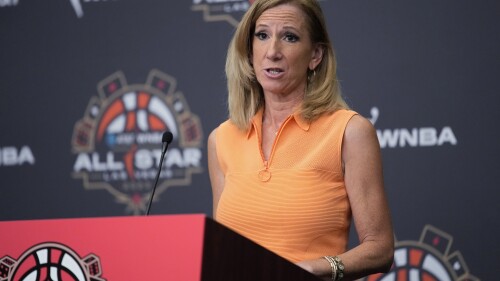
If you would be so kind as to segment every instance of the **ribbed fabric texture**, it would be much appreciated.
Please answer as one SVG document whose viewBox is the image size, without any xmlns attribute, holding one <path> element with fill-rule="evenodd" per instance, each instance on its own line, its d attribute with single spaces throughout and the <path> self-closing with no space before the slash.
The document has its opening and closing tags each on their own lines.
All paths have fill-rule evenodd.
<svg viewBox="0 0 500 281">
<path fill-rule="evenodd" d="M 344 184 L 341 161 L 341 146 L 346 125 L 355 112 L 346 110 L 339 110 L 332 114 L 323 116 L 309 124 L 298 115 L 291 115 L 283 124 L 277 136 L 270 157 L 266 163 L 261 152 L 262 110 L 252 119 L 253 127 L 247 132 L 239 131 L 229 120 L 220 125 L 216 133 L 216 144 L 219 163 L 225 175 L 225 186 L 218 205 L 216 220 L 257 243 L 293 262 L 316 258 L 326 255 L 340 254 L 346 250 L 351 217 L 350 207 Z"/>
</svg>

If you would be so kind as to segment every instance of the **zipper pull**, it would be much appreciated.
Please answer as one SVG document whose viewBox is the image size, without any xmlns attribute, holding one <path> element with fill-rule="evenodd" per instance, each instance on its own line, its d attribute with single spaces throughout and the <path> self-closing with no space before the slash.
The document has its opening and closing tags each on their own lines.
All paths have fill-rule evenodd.
<svg viewBox="0 0 500 281">
<path fill-rule="evenodd" d="M 260 171 L 259 172 L 258 174 L 259 178 L 262 182 L 266 182 L 270 180 L 271 176 L 271 173 L 268 168 L 268 161 L 264 161 L 264 169 Z"/>
</svg>

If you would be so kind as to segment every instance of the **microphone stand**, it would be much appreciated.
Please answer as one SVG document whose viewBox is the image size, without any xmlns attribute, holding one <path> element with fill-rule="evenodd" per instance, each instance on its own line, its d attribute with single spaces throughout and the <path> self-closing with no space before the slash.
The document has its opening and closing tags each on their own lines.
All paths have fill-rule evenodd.
<svg viewBox="0 0 500 281">
<path fill-rule="evenodd" d="M 168 146 L 172 140 L 174 138 L 173 137 L 172 133 L 167 131 L 163 135 L 162 140 L 164 148 L 163 147 L 159 165 L 159 168 L 156 177 L 151 196 L 150 197 L 147 209 L 146 216 L 148 216 L 150 212 L 150 210 L 154 196 L 162 166 L 163 162 Z"/>
</svg>

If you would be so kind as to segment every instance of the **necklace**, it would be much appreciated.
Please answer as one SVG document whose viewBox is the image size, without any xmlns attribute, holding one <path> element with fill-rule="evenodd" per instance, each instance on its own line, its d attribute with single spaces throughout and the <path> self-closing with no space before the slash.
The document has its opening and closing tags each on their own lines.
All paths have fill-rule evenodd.
<svg viewBox="0 0 500 281">
<path fill-rule="evenodd" d="M 281 126 L 273 126 L 273 124 L 265 119 L 266 118 L 263 118 L 262 123 L 262 125 L 267 127 L 269 129 L 266 129 L 272 133 L 272 135 L 276 136 L 278 133 Z M 270 124 L 266 126 L 265 124 Z"/>
<path fill-rule="evenodd" d="M 273 133 L 274 131 L 274 136 L 278 136 L 277 135 L 279 131 L 281 126 L 278 126 L 276 129 L 275 127 L 270 125 L 270 129 Z"/>
</svg>

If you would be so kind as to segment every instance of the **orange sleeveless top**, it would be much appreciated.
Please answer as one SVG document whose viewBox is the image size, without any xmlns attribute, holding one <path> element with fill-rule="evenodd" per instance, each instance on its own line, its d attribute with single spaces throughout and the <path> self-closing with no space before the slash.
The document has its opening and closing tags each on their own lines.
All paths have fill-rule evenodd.
<svg viewBox="0 0 500 281">
<path fill-rule="evenodd" d="M 216 212 L 216 220 L 237 232 L 292 262 L 318 258 L 325 255 L 336 255 L 346 251 L 351 218 L 351 212 L 343 177 L 341 155 L 342 140 L 347 123 L 356 112 L 341 109 L 331 114 L 322 116 L 311 123 L 305 121 L 297 114 L 289 116 L 282 125 L 277 135 L 268 161 L 264 160 L 261 146 L 262 110 L 252 118 L 252 127 L 246 132 L 240 130 L 229 121 L 222 123 L 216 131 L 216 147 L 219 164 L 225 176 L 225 184 Z"/>
</svg>

